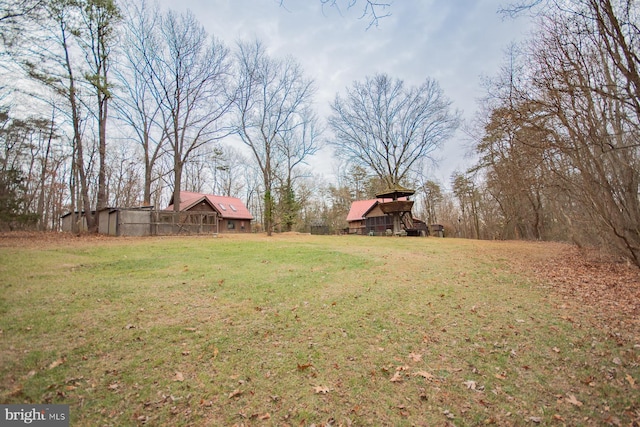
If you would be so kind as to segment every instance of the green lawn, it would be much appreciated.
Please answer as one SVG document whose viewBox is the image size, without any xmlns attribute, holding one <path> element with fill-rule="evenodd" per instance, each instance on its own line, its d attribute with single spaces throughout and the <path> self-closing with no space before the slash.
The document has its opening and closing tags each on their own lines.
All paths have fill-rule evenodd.
<svg viewBox="0 0 640 427">
<path fill-rule="evenodd" d="M 524 268 L 514 268 L 513 260 L 532 262 L 560 254 L 559 245 L 515 242 L 490 242 L 429 238 L 381 238 L 346 236 L 244 236 L 123 239 L 116 238 L 52 239 L 19 243 L 0 240 L 0 403 L 69 403 L 72 426 L 185 425 L 426 425 L 629 425 L 640 420 L 640 345 L 633 330 L 625 337 L 594 325 L 589 310 L 574 310 Z"/>
</svg>

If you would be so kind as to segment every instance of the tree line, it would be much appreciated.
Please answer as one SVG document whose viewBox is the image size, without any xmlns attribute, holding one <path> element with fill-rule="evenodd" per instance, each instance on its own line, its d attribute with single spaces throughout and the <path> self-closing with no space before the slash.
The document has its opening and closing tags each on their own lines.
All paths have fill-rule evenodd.
<svg viewBox="0 0 640 427">
<path fill-rule="evenodd" d="M 162 205 L 172 196 L 178 207 L 180 189 L 238 196 L 244 200 L 266 231 L 299 229 L 307 232 L 312 224 L 322 224 L 337 232 L 343 228 L 351 201 L 371 197 L 385 188 L 400 185 L 418 189 L 415 216 L 445 225 L 446 234 L 467 238 L 563 240 L 606 248 L 640 265 L 640 212 L 638 204 L 638 127 L 640 123 L 640 79 L 638 7 L 632 0 L 523 0 L 503 10 L 507 15 L 530 14 L 535 29 L 525 42 L 509 47 L 499 74 L 486 77 L 477 117 L 464 128 L 471 137 L 476 161 L 468 170 L 455 172 L 448 183 L 435 182 L 428 174 L 432 153 L 453 136 L 460 123 L 460 116 L 434 79 L 413 87 L 385 73 L 366 77 L 337 94 L 326 122 L 317 116 L 313 104 L 316 86 L 294 58 L 273 58 L 259 40 L 239 42 L 231 48 L 207 32 L 192 14 L 161 10 L 143 0 L 122 6 L 111 0 L 2 0 L 0 18 L 3 76 L 14 76 L 0 88 L 4 107 L 0 116 L 0 199 L 3 225 L 56 229 L 59 216 L 66 210 L 92 212 L 105 206 Z M 337 181 L 326 183 L 308 164 L 309 158 L 328 142 L 337 154 Z M 365 2 L 364 11 L 375 25 L 388 13 L 389 3 Z"/>
<path fill-rule="evenodd" d="M 348 165 L 360 165 L 390 186 L 408 180 L 422 167 L 423 160 L 449 137 L 458 124 L 458 114 L 450 111 L 450 104 L 435 81 L 428 79 L 420 87 L 407 87 L 403 81 L 383 74 L 365 78 L 331 105 L 334 113 L 328 122 L 335 136 L 330 137 L 313 107 L 316 85 L 293 57 L 278 58 L 268 54 L 266 46 L 258 40 L 237 42 L 233 48 L 207 32 L 191 12 L 163 11 L 145 0 L 120 5 L 113 0 L 35 0 L 21 5 L 5 0 L 2 6 L 2 72 L 13 83 L 2 86 L 3 105 L 0 134 L 3 145 L 1 179 L 4 227 L 35 227 L 56 230 L 61 213 L 69 211 L 84 215 L 90 232 L 97 229 L 99 217 L 94 213 L 108 206 L 166 205 L 169 197 L 178 211 L 181 189 L 242 197 L 268 233 L 326 221 L 327 209 L 335 210 L 332 198 L 325 199 L 329 189 L 308 165 L 308 159 L 327 142 L 334 144 Z M 363 8 L 375 24 L 388 4 L 366 1 Z M 309 206 L 323 198 L 325 218 L 310 219 L 319 211 Z M 334 1 L 324 6 L 337 7 L 342 3 Z"/>
<path fill-rule="evenodd" d="M 476 166 L 455 177 L 453 188 L 473 232 L 480 238 L 516 238 L 572 241 L 580 245 L 593 245 L 610 250 L 640 266 L 639 154 L 640 128 L 640 34 L 637 3 L 632 1 L 588 0 L 535 0 L 513 4 L 505 13 L 530 13 L 536 24 L 532 35 L 526 42 L 509 48 L 501 73 L 486 80 L 486 96 L 474 127 Z"/>
<path fill-rule="evenodd" d="M 56 228 L 57 219 L 64 209 L 84 213 L 89 231 L 97 230 L 98 211 L 108 206 L 160 205 L 166 202 L 166 188 L 170 188 L 176 210 L 180 205 L 180 190 L 208 191 L 230 195 L 246 189 L 245 199 L 256 199 L 258 192 L 265 197 L 256 203 L 265 217 L 265 228 L 271 232 L 276 190 L 282 195 L 291 194 L 298 169 L 319 147 L 317 119 L 310 107 L 315 88 L 294 58 L 279 59 L 269 56 L 261 42 L 240 42 L 234 51 L 208 33 L 191 12 L 158 11 L 157 5 L 142 1 L 119 6 L 114 0 L 48 0 L 19 5 L 11 1 L 2 4 L 2 72 L 14 82 L 2 87 L 2 184 L 4 224 L 15 227 L 36 222 L 40 229 Z M 255 162 L 248 161 L 238 149 L 220 142 L 235 135 L 248 149 Z M 51 195 L 55 187 L 64 193 L 56 199 L 50 197 L 34 202 L 34 191 Z M 49 110 L 51 119 L 44 118 L 42 111 Z"/>
</svg>

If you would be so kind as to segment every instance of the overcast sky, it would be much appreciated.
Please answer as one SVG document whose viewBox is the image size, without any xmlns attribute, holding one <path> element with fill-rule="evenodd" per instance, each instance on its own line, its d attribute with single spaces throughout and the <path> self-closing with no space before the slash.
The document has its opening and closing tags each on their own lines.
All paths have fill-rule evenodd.
<svg viewBox="0 0 640 427">
<path fill-rule="evenodd" d="M 302 64 L 308 76 L 314 79 L 318 89 L 316 100 L 318 113 L 324 119 L 330 111 L 329 104 L 338 92 L 342 92 L 355 81 L 379 73 L 386 73 L 411 85 L 419 85 L 427 76 L 436 79 L 455 108 L 461 110 L 465 119 L 473 118 L 476 108 L 476 99 L 482 95 L 481 76 L 495 75 L 503 61 L 505 49 L 513 42 L 522 39 L 528 30 L 525 18 L 505 19 L 496 12 L 507 0 L 391 0 L 390 16 L 380 20 L 379 25 L 368 29 L 369 18 L 361 18 L 365 2 L 361 0 L 350 10 L 323 7 L 321 0 L 284 0 L 284 7 L 280 7 L 280 0 L 159 0 L 161 6 L 180 12 L 190 9 L 210 33 L 222 39 L 231 47 L 240 39 L 260 39 L 274 56 L 292 56 Z M 436 155 L 441 158 L 440 166 L 428 174 L 448 187 L 451 173 L 455 170 L 464 170 L 470 163 L 465 157 L 465 136 L 459 131 Z M 326 150 L 309 162 L 315 170 L 329 176 L 334 172 L 330 151 Z M 345 5 L 347 0 L 338 0 Z"/>
</svg>

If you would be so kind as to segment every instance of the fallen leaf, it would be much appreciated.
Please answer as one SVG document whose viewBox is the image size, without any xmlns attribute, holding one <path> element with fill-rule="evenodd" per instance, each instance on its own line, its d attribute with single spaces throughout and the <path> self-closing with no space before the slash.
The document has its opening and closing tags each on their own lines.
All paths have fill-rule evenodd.
<svg viewBox="0 0 640 427">
<path fill-rule="evenodd" d="M 113 383 L 108 386 L 108 388 L 111 390 L 117 390 L 119 388 L 119 384 L 117 383 Z"/>
<path fill-rule="evenodd" d="M 413 376 L 421 376 L 426 379 L 429 380 L 436 378 L 431 374 L 425 371 L 418 371 L 414 373 L 413 372 Z"/>
<path fill-rule="evenodd" d="M 618 417 L 612 416 L 611 415 L 606 418 L 602 420 L 609 425 L 613 425 L 619 427 L 622 425 L 620 420 Z"/>
<path fill-rule="evenodd" d="M 529 417 L 529 420 L 537 424 L 541 423 L 542 422 L 542 418 L 540 417 Z"/>
<path fill-rule="evenodd" d="M 65 362 L 64 358 L 60 358 L 52 362 L 48 367 L 48 369 L 53 369 L 59 366 Z"/>
<path fill-rule="evenodd" d="M 269 413 L 265 413 L 265 414 L 258 417 L 259 420 L 269 420 L 271 417 Z"/>
<path fill-rule="evenodd" d="M 315 386 L 314 388 L 314 392 L 317 394 L 325 394 L 329 393 L 330 389 L 328 387 L 324 386 Z"/>
<path fill-rule="evenodd" d="M 621 365 L 622 363 L 621 359 L 619 357 L 615 357 L 612 361 L 613 363 L 617 365 Z"/>
<path fill-rule="evenodd" d="M 569 394 L 566 396 L 568 396 L 565 400 L 569 403 L 578 407 L 580 407 L 584 404 L 578 400 L 577 399 L 574 394 Z"/>
<path fill-rule="evenodd" d="M 635 387 L 635 381 L 633 377 L 629 374 L 627 374 L 625 378 L 629 384 L 633 387 Z"/>
<path fill-rule="evenodd" d="M 468 380 L 463 383 L 467 388 L 468 389 L 472 390 L 476 390 L 477 383 L 476 382 L 472 380 Z"/>
<path fill-rule="evenodd" d="M 244 393 L 239 389 L 235 389 L 235 390 L 231 392 L 228 396 L 229 399 L 233 398 L 238 397 Z"/>
<path fill-rule="evenodd" d="M 184 381 L 184 377 L 182 373 L 180 372 L 175 372 L 174 382 L 175 381 L 181 382 Z"/>
<path fill-rule="evenodd" d="M 553 347 L 552 350 L 557 353 L 561 352 L 560 351 L 560 349 L 556 347 Z"/>
<path fill-rule="evenodd" d="M 414 362 L 418 362 L 422 361 L 422 354 L 420 354 L 412 352 L 412 353 L 409 354 L 409 358 Z"/>
<path fill-rule="evenodd" d="M 495 378 L 502 380 L 505 380 L 506 379 L 506 375 L 503 373 L 497 373 L 499 374 L 495 374 Z"/>
<path fill-rule="evenodd" d="M 401 382 L 403 381 L 401 372 L 400 371 L 396 371 L 390 380 L 392 382 Z"/>
<path fill-rule="evenodd" d="M 305 364 L 297 364 L 297 368 L 299 371 L 303 371 L 313 366 L 313 364 L 312 363 L 309 363 Z"/>
</svg>

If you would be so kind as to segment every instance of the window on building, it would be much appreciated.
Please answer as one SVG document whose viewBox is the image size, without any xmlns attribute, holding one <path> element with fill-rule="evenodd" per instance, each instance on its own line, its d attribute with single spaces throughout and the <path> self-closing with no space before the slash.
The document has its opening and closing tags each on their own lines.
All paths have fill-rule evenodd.
<svg viewBox="0 0 640 427">
<path fill-rule="evenodd" d="M 232 204 L 229 204 L 229 207 L 233 210 L 231 211 L 237 212 L 237 211 L 236 207 Z"/>
<path fill-rule="evenodd" d="M 220 208 L 224 211 L 225 211 L 227 210 L 224 204 L 220 203 L 219 204 Z"/>
</svg>

